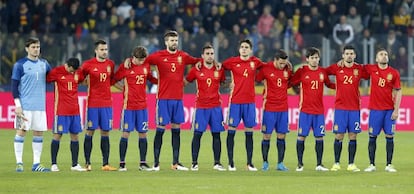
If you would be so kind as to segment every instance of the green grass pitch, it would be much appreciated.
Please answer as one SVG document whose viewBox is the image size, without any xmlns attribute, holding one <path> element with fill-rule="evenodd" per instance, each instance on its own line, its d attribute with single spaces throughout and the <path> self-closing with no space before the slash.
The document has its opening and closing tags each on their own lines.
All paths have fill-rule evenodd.
<svg viewBox="0 0 414 194">
<path fill-rule="evenodd" d="M 307 137 L 304 158 L 305 172 L 295 172 L 296 162 L 296 132 L 292 131 L 287 138 L 287 149 L 285 159 L 285 165 L 290 169 L 287 173 L 274 170 L 277 158 L 274 134 L 272 138 L 269 158 L 271 169 L 267 172 L 249 172 L 245 170 L 246 157 L 244 142 L 244 135 L 242 131 L 237 132 L 235 141 L 235 163 L 238 168 L 236 172 L 223 172 L 213 171 L 213 158 L 210 132 L 203 134 L 199 159 L 199 172 L 186 172 L 169 170 L 172 158 L 171 149 L 171 133 L 166 130 L 161 155 L 161 172 L 144 172 L 138 171 L 138 162 L 139 158 L 136 132 L 130 138 L 126 161 L 128 172 L 102 172 L 100 169 L 102 161 L 100 150 L 99 131 L 95 134 L 92 155 L 92 162 L 93 172 L 70 172 L 70 165 L 69 136 L 65 134 L 62 139 L 58 159 L 58 164 L 61 171 L 54 173 L 34 173 L 30 171 L 32 161 L 31 138 L 31 131 L 25 139 L 24 155 L 25 171 L 21 173 L 15 173 L 15 161 L 13 145 L 14 130 L 0 130 L 0 193 L 134 193 L 300 193 L 414 193 L 414 150 L 413 146 L 414 132 L 397 132 L 395 139 L 395 150 L 393 163 L 397 169 L 398 173 L 388 173 L 384 172 L 385 162 L 385 139 L 382 133 L 377 140 L 377 171 L 372 173 L 358 172 L 354 173 L 345 171 L 348 159 L 347 144 L 347 138 L 344 142 L 341 160 L 342 170 L 337 172 L 318 172 L 314 170 L 316 159 L 314 148 L 314 137 Z M 357 166 L 362 170 L 368 166 L 367 142 L 368 136 L 365 131 L 359 135 L 356 162 Z M 191 163 L 191 131 L 182 131 L 180 160 L 185 166 L 189 167 Z M 111 143 L 110 163 L 118 168 L 119 159 L 118 148 L 121 131 L 112 131 L 110 139 Z M 330 131 L 325 138 L 325 150 L 323 160 L 324 165 L 330 168 L 333 163 L 333 136 Z M 253 160 L 256 167 L 260 168 L 262 164 L 261 149 L 261 133 L 257 130 L 254 134 L 254 151 Z M 52 135 L 49 130 L 45 135 L 42 159 L 43 164 L 50 167 L 50 143 Z M 154 131 L 148 133 L 148 152 L 147 159 L 151 166 L 153 161 L 153 151 L 152 153 Z M 222 151 L 221 160 L 223 165 L 227 167 L 227 155 L 225 141 L 226 134 L 222 133 Z M 83 149 L 83 134 L 81 134 L 79 160 L 80 164 L 84 164 Z"/>
</svg>

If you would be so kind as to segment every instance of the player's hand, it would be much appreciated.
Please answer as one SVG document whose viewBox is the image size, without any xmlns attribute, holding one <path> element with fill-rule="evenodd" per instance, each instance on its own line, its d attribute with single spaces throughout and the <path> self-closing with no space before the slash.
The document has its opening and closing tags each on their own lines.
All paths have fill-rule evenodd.
<svg viewBox="0 0 414 194">
<path fill-rule="evenodd" d="M 16 119 L 16 128 L 20 130 L 25 130 L 26 126 L 26 123 L 25 122 L 29 120 L 24 116 L 23 111 L 21 107 L 16 107 L 15 111 Z"/>
<path fill-rule="evenodd" d="M 27 117 L 26 119 L 23 113 L 22 107 L 16 107 L 15 112 L 16 117 L 19 117 L 23 119 L 24 121 L 28 121 Z"/>
<path fill-rule="evenodd" d="M 199 71 L 200 71 L 200 70 L 202 66 L 201 62 L 200 61 L 196 63 L 195 66 L 196 70 Z"/>
<path fill-rule="evenodd" d="M 392 113 L 391 118 L 391 120 L 395 120 L 398 119 L 399 115 L 399 111 L 398 110 L 394 110 Z"/>
<path fill-rule="evenodd" d="M 290 61 L 287 61 L 287 66 L 288 70 L 292 71 L 293 70 L 293 66 Z"/>
<path fill-rule="evenodd" d="M 15 109 L 15 113 L 16 117 L 19 116 L 19 117 L 23 115 L 23 112 L 22 107 L 16 107 Z"/>
<path fill-rule="evenodd" d="M 131 68 L 131 59 L 130 58 L 126 58 L 124 62 L 124 67 L 127 69 Z"/>
</svg>

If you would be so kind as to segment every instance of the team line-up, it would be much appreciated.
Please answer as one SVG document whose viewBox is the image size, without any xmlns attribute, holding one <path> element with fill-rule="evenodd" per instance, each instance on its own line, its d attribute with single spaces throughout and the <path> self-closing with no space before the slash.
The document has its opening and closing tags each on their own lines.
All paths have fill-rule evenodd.
<svg viewBox="0 0 414 194">
<path fill-rule="evenodd" d="M 359 84 L 362 79 L 369 79 L 371 83 L 370 89 L 369 114 L 369 143 L 368 148 L 370 164 L 364 171 L 369 172 L 376 171 L 375 158 L 377 136 L 384 130 L 386 141 L 386 172 L 397 172 L 392 164 L 394 145 L 394 132 L 401 100 L 400 74 L 388 64 L 388 52 L 384 49 L 379 49 L 376 54 L 376 63 L 362 65 L 355 62 L 356 52 L 352 46 L 345 46 L 342 50 L 342 60 L 325 68 L 319 67 L 320 51 L 312 46 L 306 50 L 306 63 L 293 73 L 287 54 L 282 50 L 276 51 L 273 61 L 264 62 L 252 55 L 252 44 L 250 40 L 241 40 L 239 46 L 239 56 L 232 57 L 220 63 L 215 61 L 215 52 L 213 47 L 209 45 L 203 47 L 201 58 L 195 58 L 178 48 L 179 36 L 176 31 L 168 31 L 164 36 L 166 48 L 148 55 L 146 48 L 139 46 L 133 49 L 132 56 L 124 61 L 115 72 L 115 63 L 108 58 L 108 45 L 103 39 L 95 42 L 95 56 L 81 64 L 77 58 L 69 58 L 65 64 L 52 69 L 45 59 L 40 58 L 40 41 L 36 38 L 29 38 L 24 46 L 28 56 L 17 61 L 13 68 L 12 77 L 12 91 L 16 108 L 14 147 L 17 172 L 24 172 L 22 156 L 26 132 L 32 129 L 33 164 L 31 170 L 37 172 L 59 171 L 57 157 L 62 134 L 70 133 L 70 148 L 72 159 L 71 171 L 91 171 L 92 138 L 96 129 L 100 129 L 101 138 L 100 145 L 103 161 L 101 171 L 127 171 L 125 160 L 130 132 L 137 131 L 139 136 L 138 140 L 140 160 L 139 169 L 146 171 L 160 171 L 160 153 L 163 142 L 163 135 L 167 125 L 171 125 L 172 141 L 172 170 L 197 171 L 200 142 L 203 134 L 209 125 L 211 131 L 214 160 L 213 169 L 220 171 L 237 171 L 233 158 L 234 152 L 236 128 L 243 120 L 245 137 L 245 145 L 247 156 L 246 171 L 258 171 L 252 162 L 253 150 L 253 128 L 256 124 L 255 91 L 255 82 L 264 82 L 262 122 L 261 129 L 263 136 L 261 147 L 263 162 L 261 170 L 265 171 L 269 170 L 268 154 L 272 132 L 276 132 L 276 145 L 278 153 L 276 169 L 282 171 L 289 171 L 283 162 L 285 154 L 285 139 L 289 122 L 287 89 L 293 86 L 299 86 L 300 90 L 299 114 L 296 147 L 298 161 L 296 171 L 304 171 L 303 155 L 305 148 L 305 141 L 311 129 L 315 138 L 316 171 L 337 171 L 341 169 L 340 158 L 344 136 L 348 134 L 348 149 L 349 153 L 347 170 L 355 172 L 360 171 L 354 162 L 357 144 L 357 134 L 361 132 L 360 121 L 360 101 Z M 192 124 L 193 135 L 191 147 L 192 163 L 190 169 L 180 163 L 180 124 L 184 122 L 183 95 L 184 85 L 196 81 L 197 90 L 196 101 Z M 325 124 L 323 100 L 324 86 L 336 90 L 333 130 L 335 134 L 334 147 L 335 162 L 330 170 L 322 164 L 324 146 Z M 120 164 L 118 168 L 109 165 L 109 133 L 112 129 L 112 108 L 111 85 L 122 89 L 124 98 L 121 119 L 121 129 L 122 133 L 119 143 Z M 53 82 L 55 87 L 55 100 L 53 134 L 51 145 L 51 168 L 47 168 L 40 164 L 43 142 L 43 133 L 47 128 L 45 105 L 46 97 L 46 82 Z M 158 85 L 156 108 L 156 127 L 153 145 L 154 164 L 150 166 L 147 162 L 147 142 L 148 120 L 146 89 L 146 80 Z M 225 70 L 231 73 L 228 115 L 226 119 L 227 129 L 226 143 L 228 162 L 227 168 L 221 164 L 221 142 L 220 133 L 225 131 L 219 89 L 225 82 Z M 87 82 L 88 90 L 84 146 L 85 167 L 78 163 L 79 144 L 78 134 L 82 132 L 78 98 L 78 84 Z M 158 78 L 151 75 L 150 64 L 156 67 Z M 193 65 L 190 71 L 184 76 L 186 65 Z M 335 76 L 335 83 L 330 81 L 329 76 Z"/>
</svg>

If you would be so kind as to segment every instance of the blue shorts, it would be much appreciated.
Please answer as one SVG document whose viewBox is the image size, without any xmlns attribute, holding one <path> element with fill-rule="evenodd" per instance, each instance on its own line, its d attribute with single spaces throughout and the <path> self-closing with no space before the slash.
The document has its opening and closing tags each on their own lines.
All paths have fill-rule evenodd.
<svg viewBox="0 0 414 194">
<path fill-rule="evenodd" d="M 165 126 L 166 125 L 170 123 L 172 123 L 179 124 L 184 122 L 184 109 L 182 100 L 174 100 L 162 99 L 158 99 L 157 102 L 157 110 L 156 121 L 157 125 Z"/>
<path fill-rule="evenodd" d="M 103 108 L 87 108 L 87 115 L 86 117 L 87 125 L 86 125 L 88 130 L 94 130 L 100 128 L 101 130 L 108 131 L 112 130 L 113 121 L 112 112 L 112 107 L 105 107 Z"/>
<path fill-rule="evenodd" d="M 324 115 L 322 114 L 310 114 L 302 112 L 300 112 L 299 117 L 298 132 L 298 136 L 308 137 L 311 128 L 313 129 L 313 133 L 315 137 L 320 137 L 325 136 L 325 126 Z"/>
<path fill-rule="evenodd" d="M 288 124 L 288 112 L 286 111 L 281 112 L 277 112 L 263 111 L 262 128 L 261 126 L 262 133 L 267 134 L 272 134 L 273 130 L 274 128 L 276 132 L 277 133 L 284 134 L 289 133 Z"/>
<path fill-rule="evenodd" d="M 228 117 L 228 125 L 232 127 L 236 127 L 240 124 L 241 120 L 242 119 L 243 119 L 244 125 L 245 127 L 250 128 L 256 126 L 256 108 L 254 103 L 249 103 L 251 104 L 230 104 L 229 112 Z"/>
<path fill-rule="evenodd" d="M 393 110 L 370 110 L 369 117 L 369 135 L 375 136 L 379 135 L 382 129 L 383 129 L 385 134 L 388 135 L 393 135 L 395 130 L 396 125 L 396 121 L 391 119 L 391 117 Z"/>
<path fill-rule="evenodd" d="M 223 115 L 221 107 L 215 107 L 213 108 L 208 108 L 196 109 L 196 110 L 193 116 L 192 129 L 195 131 L 201 132 L 205 132 L 208 124 L 212 133 L 215 133 L 224 131 Z"/>
<path fill-rule="evenodd" d="M 120 126 L 121 131 L 126 132 L 130 132 L 134 131 L 134 129 L 140 133 L 146 133 L 148 130 L 148 113 L 147 109 L 142 109 L 144 110 L 123 110 L 121 119 Z"/>
<path fill-rule="evenodd" d="M 64 116 L 60 115 L 56 115 L 54 119 L 53 132 L 53 133 L 58 134 L 67 134 L 65 133 L 77 134 L 81 132 L 82 132 L 81 122 L 80 115 Z"/>
<path fill-rule="evenodd" d="M 360 119 L 360 111 L 358 110 L 335 110 L 334 117 L 333 133 L 338 134 L 343 134 L 347 132 L 350 133 L 359 133 L 361 132 Z"/>
</svg>

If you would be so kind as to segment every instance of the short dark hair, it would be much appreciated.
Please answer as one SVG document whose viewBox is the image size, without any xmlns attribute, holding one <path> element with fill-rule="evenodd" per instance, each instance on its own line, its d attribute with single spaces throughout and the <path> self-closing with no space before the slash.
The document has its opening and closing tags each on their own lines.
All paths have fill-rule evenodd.
<svg viewBox="0 0 414 194">
<path fill-rule="evenodd" d="M 388 53 L 388 50 L 382 47 L 380 47 L 376 49 L 376 54 L 382 51 L 384 51 Z"/>
<path fill-rule="evenodd" d="M 27 39 L 25 43 L 25 47 L 28 47 L 32 44 L 40 43 L 40 40 L 36 37 L 31 37 Z"/>
<path fill-rule="evenodd" d="M 205 50 L 209 49 L 213 49 L 215 48 L 211 45 L 209 44 L 205 46 L 202 48 L 202 52 L 203 54 Z"/>
<path fill-rule="evenodd" d="M 315 47 L 310 47 L 308 48 L 307 48 L 305 56 L 307 57 L 305 58 L 308 58 L 313 55 L 318 54 L 320 57 L 320 53 L 319 49 L 318 49 Z"/>
<path fill-rule="evenodd" d="M 139 59 L 146 58 L 148 55 L 147 49 L 145 47 L 141 46 L 138 46 L 134 48 L 132 52 L 132 56 L 133 56 Z"/>
<path fill-rule="evenodd" d="M 176 31 L 171 30 L 167 32 L 164 34 L 164 38 L 165 42 L 169 37 L 178 37 L 178 32 Z"/>
<path fill-rule="evenodd" d="M 351 50 L 355 51 L 355 47 L 354 47 L 351 45 L 346 45 L 345 47 L 344 45 L 343 52 L 344 54 L 345 50 Z"/>
<path fill-rule="evenodd" d="M 78 58 L 72 57 L 73 58 L 69 58 L 66 62 L 67 66 L 70 67 L 71 67 L 75 70 L 77 70 L 79 67 L 80 66 L 80 62 Z"/>
<path fill-rule="evenodd" d="M 276 60 L 281 59 L 287 59 L 288 57 L 287 53 L 283 50 L 282 49 L 278 49 L 275 54 L 274 57 Z"/>
<path fill-rule="evenodd" d="M 239 47 L 240 47 L 242 43 L 246 43 L 251 47 L 249 48 L 253 48 L 253 44 L 252 44 L 251 40 L 247 39 L 244 39 L 239 42 Z"/>
<path fill-rule="evenodd" d="M 105 40 L 101 39 L 97 40 L 94 44 L 96 49 L 99 45 L 106 45 L 107 44 Z"/>
</svg>

